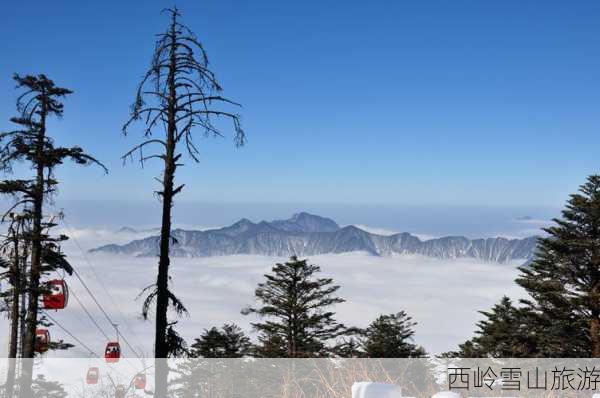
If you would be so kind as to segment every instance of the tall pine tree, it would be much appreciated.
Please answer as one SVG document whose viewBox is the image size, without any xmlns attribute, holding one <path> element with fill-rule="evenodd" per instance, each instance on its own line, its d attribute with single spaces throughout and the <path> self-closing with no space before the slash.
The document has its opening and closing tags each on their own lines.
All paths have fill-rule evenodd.
<svg viewBox="0 0 600 398">
<path fill-rule="evenodd" d="M 342 298 L 335 296 L 339 286 L 333 284 L 333 280 L 329 278 L 320 278 L 315 275 L 321 271 L 319 266 L 308 264 L 307 259 L 301 260 L 294 256 L 288 262 L 275 264 L 270 274 L 265 274 L 266 281 L 259 284 L 254 295 L 261 306 L 245 308 L 241 313 L 257 315 L 262 321 L 251 324 L 259 332 L 262 345 L 258 351 L 273 357 L 278 355 L 292 358 L 324 356 L 329 354 L 328 342 L 343 334 L 346 328 L 335 320 L 334 313 L 330 309 L 332 305 L 344 302 Z"/>
<path fill-rule="evenodd" d="M 516 308 L 506 296 L 488 312 L 481 312 L 486 318 L 478 324 L 477 336 L 461 345 L 458 352 L 447 354 L 451 356 L 478 357 L 600 357 L 600 175 L 592 175 L 568 201 L 560 219 L 553 219 L 556 225 L 544 229 L 548 236 L 539 239 L 536 255 L 533 261 L 520 267 L 520 274 L 516 282 L 528 292 L 529 297 L 520 301 L 522 306 Z"/>
<path fill-rule="evenodd" d="M 63 235 L 52 237 L 47 231 L 55 225 L 52 219 L 48 220 L 44 211 L 44 206 L 56 191 L 58 183 L 55 177 L 55 169 L 68 160 L 80 165 L 98 164 L 106 171 L 104 166 L 77 146 L 69 147 L 56 146 L 54 140 L 48 132 L 48 121 L 50 117 L 62 117 L 64 106 L 60 100 L 73 92 L 68 89 L 56 86 L 54 82 L 44 75 L 13 76 L 18 88 L 22 90 L 17 100 L 18 115 L 10 120 L 17 126 L 15 130 L 0 133 L 0 168 L 6 173 L 12 172 L 16 163 L 25 163 L 35 174 L 29 178 L 5 180 L 0 181 L 0 194 L 9 195 L 16 198 L 15 204 L 7 213 L 19 208 L 31 219 L 31 230 L 28 238 L 31 249 L 31 257 L 26 286 L 27 304 L 22 357 L 33 358 L 35 353 L 36 328 L 38 324 L 39 298 L 46 288 L 39 282 L 44 273 L 61 268 L 70 273 L 70 267 L 60 249 L 60 242 L 67 238 Z M 24 361 L 21 371 L 21 393 L 26 396 L 31 394 L 33 361 Z"/>
<path fill-rule="evenodd" d="M 535 317 L 530 327 L 537 331 L 542 356 L 578 357 L 583 356 L 600 357 L 600 175 L 591 175 L 580 188 L 578 193 L 571 195 L 560 219 L 553 219 L 557 225 L 544 229 L 549 235 L 539 240 L 538 251 L 535 260 L 529 265 L 520 267 L 521 274 L 516 282 L 529 292 L 530 298 L 522 301 Z"/>
</svg>

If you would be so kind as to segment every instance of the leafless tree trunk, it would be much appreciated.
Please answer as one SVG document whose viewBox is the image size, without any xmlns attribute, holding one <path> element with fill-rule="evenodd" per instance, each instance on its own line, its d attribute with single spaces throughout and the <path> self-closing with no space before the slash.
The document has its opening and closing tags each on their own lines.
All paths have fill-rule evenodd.
<svg viewBox="0 0 600 398">
<path fill-rule="evenodd" d="M 175 122 L 175 104 L 176 100 L 175 77 L 175 66 L 176 62 L 175 53 L 176 48 L 173 44 L 175 32 L 175 26 L 171 25 L 171 48 L 169 58 L 168 88 L 169 92 L 167 104 L 167 129 L 164 162 L 164 172 L 162 196 L 163 201 L 161 227 L 159 265 L 157 279 L 157 292 L 155 334 L 155 367 L 157 375 L 156 391 L 157 397 L 166 397 L 168 373 L 166 359 L 169 355 L 166 335 L 168 324 L 167 318 L 169 294 L 168 285 L 170 260 L 169 256 L 171 236 L 171 213 L 173 204 L 174 176 L 176 168 L 174 157 L 176 127 Z"/>
<path fill-rule="evenodd" d="M 160 180 L 161 188 L 158 194 L 162 202 L 162 213 L 158 271 L 156 283 L 144 289 L 148 292 L 142 312 L 147 319 L 150 305 L 156 300 L 155 349 L 155 397 L 160 398 L 166 397 L 168 372 L 165 359 L 181 350 L 182 339 L 178 336 L 168 318 L 169 305 L 179 314 L 186 312 L 185 307 L 169 288 L 170 247 L 173 241 L 171 233 L 172 221 L 171 213 L 175 196 L 183 189 L 183 185 L 176 187 L 174 181 L 181 154 L 177 152 L 178 144 L 184 145 L 188 154 L 194 161 L 198 161 L 198 151 L 192 140 L 192 129 L 198 126 L 207 135 L 221 136 L 220 131 L 211 123 L 211 117 L 223 117 L 233 120 L 237 145 L 243 144 L 244 135 L 240 125 L 238 115 L 215 108 L 215 104 L 238 105 L 215 93 L 221 90 L 213 74 L 208 68 L 208 60 L 201 44 L 187 27 L 178 22 L 179 12 L 175 9 L 170 9 L 171 20 L 167 31 L 159 36 L 151 67 L 140 84 L 132 110 L 132 115 L 123 128 L 123 133 L 127 134 L 129 125 L 134 121 L 143 120 L 145 124 L 144 136 L 149 138 L 122 156 L 126 160 L 139 150 L 140 163 L 153 158 L 163 160 L 163 172 Z M 165 129 L 165 138 L 150 138 L 153 131 L 162 125 Z M 152 145 L 161 147 L 159 153 L 144 154 L 142 150 Z"/>
</svg>

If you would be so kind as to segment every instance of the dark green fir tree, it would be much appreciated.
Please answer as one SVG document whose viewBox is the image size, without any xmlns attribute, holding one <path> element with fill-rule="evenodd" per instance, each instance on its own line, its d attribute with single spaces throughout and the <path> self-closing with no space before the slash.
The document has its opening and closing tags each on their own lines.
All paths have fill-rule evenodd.
<svg viewBox="0 0 600 398">
<path fill-rule="evenodd" d="M 250 340 L 245 334 L 239 326 L 227 323 L 220 328 L 213 327 L 205 331 L 200 337 L 195 339 L 195 342 L 191 345 L 190 356 L 194 357 L 215 358 L 238 358 L 243 357 L 249 354 L 251 350 L 251 345 Z"/>
<path fill-rule="evenodd" d="M 535 317 L 535 322 L 529 326 L 537 332 L 541 356 L 564 357 L 600 357 L 600 175 L 592 175 L 568 201 L 560 219 L 554 219 L 555 226 L 544 229 L 548 236 L 540 239 L 535 260 L 530 264 L 520 268 L 521 274 L 516 282 L 529 292 L 530 298 L 522 301 Z"/>
<path fill-rule="evenodd" d="M 600 175 L 592 175 L 568 201 L 561 218 L 553 220 L 556 225 L 543 229 L 548 235 L 539 239 L 536 255 L 533 261 L 520 267 L 520 274 L 516 282 L 526 290 L 530 297 L 521 300 L 521 307 L 515 307 L 509 299 L 505 298 L 488 312 L 481 312 L 486 318 L 478 324 L 477 336 L 460 346 L 459 351 L 447 355 L 467 357 L 600 357 Z"/>
<path fill-rule="evenodd" d="M 476 336 L 459 346 L 459 350 L 448 355 L 456 357 L 469 358 L 516 358 L 536 356 L 538 352 L 538 338 L 535 330 L 530 326 L 537 322 L 534 314 L 527 309 L 515 307 L 509 297 L 504 296 L 491 310 L 479 312 L 485 317 L 477 325 Z"/>
<path fill-rule="evenodd" d="M 287 342 L 282 336 L 276 333 L 266 332 L 261 332 L 258 338 L 258 343 L 253 348 L 253 355 L 260 358 L 284 358 L 288 356 Z"/>
<path fill-rule="evenodd" d="M 364 340 L 362 344 L 365 356 L 372 358 L 414 358 L 426 356 L 425 350 L 421 347 L 414 344 L 413 339 L 415 332 L 413 327 L 417 325 L 403 310 L 398 313 L 380 316 L 367 327 L 363 332 Z"/>
<path fill-rule="evenodd" d="M 294 256 L 288 262 L 276 264 L 270 273 L 265 275 L 266 281 L 259 284 L 255 292 L 256 301 L 261 304 L 256 307 L 250 307 L 242 311 L 243 314 L 256 314 L 262 321 L 251 324 L 259 333 L 260 345 L 257 351 L 272 357 L 278 356 L 295 358 L 325 356 L 331 353 L 329 342 L 344 334 L 346 328 L 335 320 L 331 306 L 345 301 L 335 295 L 339 288 L 330 278 L 319 278 L 320 267 L 309 263 Z"/>
</svg>

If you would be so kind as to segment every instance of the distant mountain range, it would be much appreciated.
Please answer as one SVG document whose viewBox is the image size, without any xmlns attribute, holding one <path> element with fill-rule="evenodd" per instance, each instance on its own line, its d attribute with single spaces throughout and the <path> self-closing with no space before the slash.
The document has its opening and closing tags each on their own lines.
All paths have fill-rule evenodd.
<svg viewBox="0 0 600 398">
<path fill-rule="evenodd" d="M 443 259 L 471 258 L 487 262 L 505 263 L 514 260 L 530 260 L 533 256 L 538 237 L 531 237 L 520 239 L 509 239 L 500 237 L 481 239 L 470 239 L 460 236 L 452 236 L 423 240 L 409 233 L 400 233 L 386 236 L 370 233 L 355 226 L 341 227 L 331 219 L 302 212 L 286 220 L 264 221 L 256 223 L 243 219 L 228 227 L 203 231 L 176 229 L 171 232 L 176 241 L 172 247 L 172 255 L 176 257 L 202 257 L 247 254 L 285 257 L 293 255 L 302 256 L 360 251 L 379 256 L 414 254 Z M 96 248 L 89 251 L 138 256 L 157 256 L 159 251 L 159 236 L 151 236 L 121 245 L 111 244 Z"/>
</svg>

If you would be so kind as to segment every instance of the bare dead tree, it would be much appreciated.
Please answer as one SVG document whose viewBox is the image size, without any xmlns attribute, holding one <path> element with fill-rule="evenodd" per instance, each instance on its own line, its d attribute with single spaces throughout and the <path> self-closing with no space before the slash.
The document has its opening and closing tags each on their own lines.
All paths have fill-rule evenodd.
<svg viewBox="0 0 600 398">
<path fill-rule="evenodd" d="M 163 162 L 162 178 L 156 178 L 162 188 L 156 192 L 162 202 L 162 216 L 158 273 L 156 283 L 145 289 L 146 296 L 143 307 L 144 318 L 148 315 L 149 307 L 156 301 L 155 358 L 166 358 L 179 349 L 172 342 L 180 341 L 166 315 L 170 306 L 180 315 L 186 312 L 184 305 L 169 288 L 169 251 L 172 240 L 171 231 L 171 214 L 174 197 L 182 191 L 184 184 L 176 186 L 174 181 L 177 168 L 181 166 L 182 149 L 195 162 L 199 162 L 199 151 L 193 139 L 193 133 L 199 131 L 206 136 L 222 136 L 221 129 L 213 122 L 218 118 L 229 119 L 233 124 L 235 146 L 243 146 L 245 139 L 238 114 L 223 109 L 238 104 L 220 95 L 222 89 L 208 65 L 207 55 L 202 45 L 190 29 L 178 21 L 180 14 L 177 8 L 165 10 L 170 16 L 170 23 L 165 33 L 159 34 L 150 67 L 139 85 L 130 118 L 122 128 L 125 136 L 131 124 L 139 121 L 144 124 L 144 141 L 134 147 L 123 156 L 124 161 L 138 155 L 142 166 L 148 160 L 157 159 Z M 166 379 L 169 369 L 163 369 L 164 360 L 158 360 L 156 368 L 157 397 L 164 397 L 166 393 Z M 164 136 L 152 135 L 158 130 L 164 130 Z"/>
</svg>

